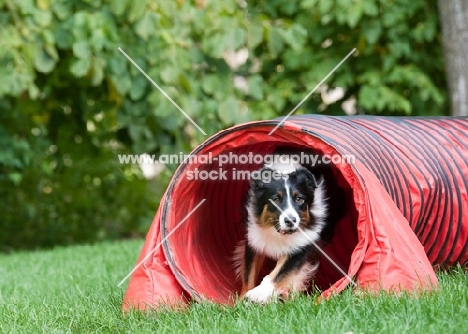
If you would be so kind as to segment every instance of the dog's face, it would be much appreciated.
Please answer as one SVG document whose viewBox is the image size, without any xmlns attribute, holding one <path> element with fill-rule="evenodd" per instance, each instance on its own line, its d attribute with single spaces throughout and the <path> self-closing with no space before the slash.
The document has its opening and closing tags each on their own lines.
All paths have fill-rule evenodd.
<svg viewBox="0 0 468 334">
<path fill-rule="evenodd" d="M 278 178 L 262 178 L 261 175 L 268 175 L 269 168 L 264 168 L 259 172 L 260 178 L 251 180 L 251 187 L 249 195 L 251 204 L 249 208 L 255 217 L 258 224 L 266 228 L 275 228 L 277 232 L 283 235 L 297 232 L 299 227 L 307 227 L 311 221 L 311 215 L 310 211 L 314 198 L 314 191 L 316 187 L 316 181 L 312 173 L 304 168 L 300 168 L 290 174 L 285 174 Z"/>
</svg>

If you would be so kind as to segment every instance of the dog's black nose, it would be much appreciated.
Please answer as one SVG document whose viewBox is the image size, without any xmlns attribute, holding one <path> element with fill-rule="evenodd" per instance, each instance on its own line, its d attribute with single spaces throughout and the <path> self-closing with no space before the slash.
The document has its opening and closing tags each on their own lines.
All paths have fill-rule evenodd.
<svg viewBox="0 0 468 334">
<path fill-rule="evenodd" d="M 287 226 L 288 227 L 293 227 L 295 222 L 297 221 L 296 217 L 286 217 L 285 219 L 285 223 Z"/>
</svg>

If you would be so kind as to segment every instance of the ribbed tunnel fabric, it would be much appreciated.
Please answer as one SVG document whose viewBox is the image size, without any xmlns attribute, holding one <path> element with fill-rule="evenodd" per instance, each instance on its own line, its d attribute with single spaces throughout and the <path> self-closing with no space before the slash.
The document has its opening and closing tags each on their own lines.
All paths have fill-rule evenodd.
<svg viewBox="0 0 468 334">
<path fill-rule="evenodd" d="M 224 304 L 232 302 L 240 287 L 234 274 L 232 256 L 234 248 L 245 236 L 245 203 L 249 180 L 239 178 L 238 171 L 256 171 L 262 164 L 246 164 L 233 160 L 220 166 L 219 156 L 263 155 L 271 154 L 277 146 L 288 146 L 307 149 L 331 157 L 343 157 L 333 161 L 333 172 L 340 186 L 345 189 L 347 214 L 338 224 L 332 242 L 323 249 L 333 262 L 322 257 L 319 271 L 313 284 L 322 289 L 324 298 L 343 290 L 351 283 L 334 265 L 338 265 L 360 288 L 376 290 L 408 291 L 437 288 L 437 281 L 432 265 L 468 262 L 468 118 L 456 118 L 336 117 L 305 115 L 288 118 L 273 134 L 268 134 L 281 120 L 254 122 L 240 125 L 220 132 L 207 140 L 192 152 L 193 156 L 211 157 L 211 161 L 195 161 L 191 159 L 181 164 L 175 173 L 162 199 L 137 262 L 147 258 L 131 277 L 124 299 L 123 309 L 154 307 L 162 303 L 174 305 L 192 300 L 209 300 Z M 194 180 L 192 172 L 197 171 L 225 171 L 225 179 L 209 180 Z"/>
</svg>

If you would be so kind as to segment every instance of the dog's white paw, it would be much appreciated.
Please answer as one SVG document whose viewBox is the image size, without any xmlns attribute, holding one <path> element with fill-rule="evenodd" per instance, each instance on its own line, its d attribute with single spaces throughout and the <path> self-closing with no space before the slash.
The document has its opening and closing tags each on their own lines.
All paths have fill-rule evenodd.
<svg viewBox="0 0 468 334">
<path fill-rule="evenodd" d="M 265 277 L 262 281 L 260 285 L 250 290 L 245 294 L 244 298 L 253 302 L 260 303 L 266 303 L 277 297 L 277 293 L 269 277 Z"/>
</svg>

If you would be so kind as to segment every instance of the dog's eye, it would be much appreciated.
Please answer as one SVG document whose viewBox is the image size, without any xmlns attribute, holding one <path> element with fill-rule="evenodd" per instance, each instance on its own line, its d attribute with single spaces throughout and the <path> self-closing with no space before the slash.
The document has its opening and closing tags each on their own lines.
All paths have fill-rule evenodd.
<svg viewBox="0 0 468 334">
<path fill-rule="evenodd" d="M 280 197 L 274 197 L 273 200 L 275 203 L 280 203 L 281 201 Z"/>
<path fill-rule="evenodd" d="M 303 200 L 305 199 L 299 196 L 298 195 L 295 199 L 296 203 L 301 204 L 303 204 L 305 200 Z"/>
</svg>

